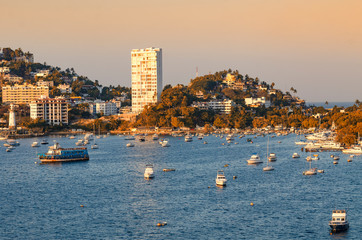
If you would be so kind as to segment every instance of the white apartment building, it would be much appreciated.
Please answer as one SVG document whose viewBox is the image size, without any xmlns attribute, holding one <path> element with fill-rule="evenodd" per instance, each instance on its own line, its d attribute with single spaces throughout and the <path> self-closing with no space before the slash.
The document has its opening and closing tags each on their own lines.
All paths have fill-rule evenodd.
<svg viewBox="0 0 362 240">
<path fill-rule="evenodd" d="M 66 99 L 62 98 L 47 98 L 43 97 L 43 98 L 33 101 L 30 104 L 30 116 L 33 120 L 38 118 L 44 120 L 49 124 L 52 125 L 67 124 L 69 123 L 68 116 L 68 102 Z"/>
<path fill-rule="evenodd" d="M 99 100 L 92 103 L 89 103 L 89 105 L 90 113 L 94 115 L 97 114 L 102 114 L 105 116 L 113 115 L 117 114 L 117 104 L 114 102 L 109 102 L 99 101 Z"/>
<path fill-rule="evenodd" d="M 132 112 L 139 113 L 143 110 L 145 106 L 149 104 L 153 104 L 160 100 L 160 96 L 162 91 L 162 48 L 147 48 L 145 49 L 133 49 L 131 52 L 132 78 Z"/>
<path fill-rule="evenodd" d="M 230 114 L 231 112 L 231 108 L 236 105 L 234 103 L 232 100 L 228 100 L 224 99 L 226 100 L 212 100 L 208 102 L 193 102 L 192 107 L 195 107 L 201 110 L 205 110 L 210 109 L 214 111 L 219 112 L 223 114 Z"/>
<path fill-rule="evenodd" d="M 245 98 L 245 104 L 252 107 L 258 107 L 262 105 L 265 105 L 266 108 L 270 107 L 271 105 L 270 101 L 265 98 L 266 97 L 262 97 L 260 98 Z"/>
</svg>

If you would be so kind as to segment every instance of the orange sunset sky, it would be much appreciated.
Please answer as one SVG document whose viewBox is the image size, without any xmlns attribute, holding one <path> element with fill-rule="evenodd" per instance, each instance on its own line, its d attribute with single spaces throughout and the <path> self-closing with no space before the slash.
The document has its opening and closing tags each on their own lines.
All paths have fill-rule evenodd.
<svg viewBox="0 0 362 240">
<path fill-rule="evenodd" d="M 159 47 L 163 49 L 163 72 L 164 84 L 187 84 L 195 75 L 197 66 L 201 75 L 230 68 L 269 83 L 275 82 L 278 89 L 289 90 L 291 86 L 298 90 L 297 95 L 309 101 L 354 101 L 362 98 L 362 1 L 358 0 L 238 0 L 136 0 L 128 1 L 102 0 L 65 0 L 59 1 L 31 0 L 17 0 L 7 1 L 1 0 L 1 30 L 0 47 L 21 48 L 34 54 L 35 61 L 42 62 L 63 68 L 74 67 L 78 73 L 100 81 L 104 85 L 119 85 L 130 86 L 130 51 L 134 48 Z"/>
</svg>

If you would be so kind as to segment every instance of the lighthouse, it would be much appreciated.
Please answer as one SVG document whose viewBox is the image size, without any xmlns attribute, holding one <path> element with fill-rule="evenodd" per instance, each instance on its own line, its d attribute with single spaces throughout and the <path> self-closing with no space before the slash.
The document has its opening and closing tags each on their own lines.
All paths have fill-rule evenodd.
<svg viewBox="0 0 362 240">
<path fill-rule="evenodd" d="M 15 129 L 16 127 L 16 121 L 15 116 L 14 105 L 12 104 L 10 105 L 9 118 L 9 129 Z"/>
</svg>

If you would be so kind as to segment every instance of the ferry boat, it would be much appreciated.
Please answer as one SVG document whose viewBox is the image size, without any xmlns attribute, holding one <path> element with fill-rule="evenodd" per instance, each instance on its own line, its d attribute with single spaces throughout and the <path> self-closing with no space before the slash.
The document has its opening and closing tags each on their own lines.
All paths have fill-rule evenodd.
<svg viewBox="0 0 362 240">
<path fill-rule="evenodd" d="M 335 232 L 345 231 L 348 230 L 349 226 L 349 223 L 347 219 L 346 211 L 344 210 L 333 210 L 332 215 L 332 219 L 333 220 L 329 221 L 329 226 L 330 226 L 332 231 Z"/>
<path fill-rule="evenodd" d="M 89 159 L 87 148 L 61 148 L 59 144 L 60 143 L 56 143 L 52 146 L 50 146 L 48 152 L 43 154 L 38 154 L 39 158 L 42 163 L 50 163 L 63 162 L 84 161 L 88 161 Z"/>
</svg>

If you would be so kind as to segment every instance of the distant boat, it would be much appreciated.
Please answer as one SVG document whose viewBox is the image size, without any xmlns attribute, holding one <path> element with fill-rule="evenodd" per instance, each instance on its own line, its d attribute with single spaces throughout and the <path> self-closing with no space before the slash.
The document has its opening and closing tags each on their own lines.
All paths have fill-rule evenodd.
<svg viewBox="0 0 362 240">
<path fill-rule="evenodd" d="M 36 141 L 32 143 L 31 146 L 32 147 L 40 147 L 39 142 L 36 142 Z"/>
<path fill-rule="evenodd" d="M 13 150 L 11 148 L 7 148 L 6 151 L 7 152 L 11 152 Z"/>
<path fill-rule="evenodd" d="M 300 158 L 300 155 L 297 153 L 293 153 L 292 158 Z"/>
<path fill-rule="evenodd" d="M 162 142 L 161 146 L 164 147 L 169 147 L 170 145 L 168 139 L 164 139 Z"/>
<path fill-rule="evenodd" d="M 349 223 L 347 219 L 346 211 L 344 210 L 333 210 L 332 213 L 332 219 L 333 220 L 329 221 L 329 225 L 332 231 L 334 232 L 338 232 L 345 231 L 349 229 Z"/>
<path fill-rule="evenodd" d="M 248 164 L 258 164 L 262 163 L 258 154 L 253 154 L 250 159 L 247 160 Z"/>
<path fill-rule="evenodd" d="M 339 160 L 340 158 L 340 157 L 335 155 L 333 158 L 335 160 Z"/>
<path fill-rule="evenodd" d="M 347 149 L 342 150 L 343 153 L 346 154 L 362 154 L 362 147 L 358 146 L 354 146 L 354 147 Z"/>
<path fill-rule="evenodd" d="M 192 136 L 190 135 L 186 135 L 184 140 L 186 141 L 184 142 L 192 142 L 193 140 Z"/>
<path fill-rule="evenodd" d="M 70 139 L 75 139 L 75 136 L 73 135 L 68 138 Z"/>
<path fill-rule="evenodd" d="M 95 144 L 91 145 L 91 149 L 98 149 L 99 148 L 97 144 L 98 143 L 93 143 Z"/>
<path fill-rule="evenodd" d="M 316 175 L 317 173 L 317 168 L 312 168 L 311 165 L 311 161 L 310 163 L 310 169 L 303 172 L 303 175 Z"/>
<path fill-rule="evenodd" d="M 125 140 L 135 140 L 135 137 L 132 135 L 128 135 L 130 136 L 125 137 Z"/>
<path fill-rule="evenodd" d="M 272 162 L 277 160 L 276 154 L 274 153 L 270 153 L 269 157 L 268 158 L 269 161 Z"/>
<path fill-rule="evenodd" d="M 143 135 L 142 134 L 139 138 L 140 143 L 141 142 L 144 142 L 145 140 L 145 136 Z"/>
<path fill-rule="evenodd" d="M 132 143 L 128 143 L 127 142 L 126 147 L 133 147 L 136 146 Z"/>
<path fill-rule="evenodd" d="M 216 185 L 221 186 L 226 186 L 227 180 L 224 174 L 224 171 L 223 170 L 219 170 L 218 172 L 217 170 L 217 176 L 215 182 L 216 180 Z"/>
<path fill-rule="evenodd" d="M 43 139 L 41 142 L 41 144 L 45 145 L 49 143 L 48 142 L 46 139 Z"/>
<path fill-rule="evenodd" d="M 310 158 L 313 160 L 319 160 L 319 156 L 320 155 L 316 154 L 312 156 L 314 157 Z"/>
<path fill-rule="evenodd" d="M 144 178 L 149 179 L 149 178 L 153 178 L 154 176 L 153 165 L 151 164 L 147 164 L 146 167 L 144 174 Z"/>
</svg>

